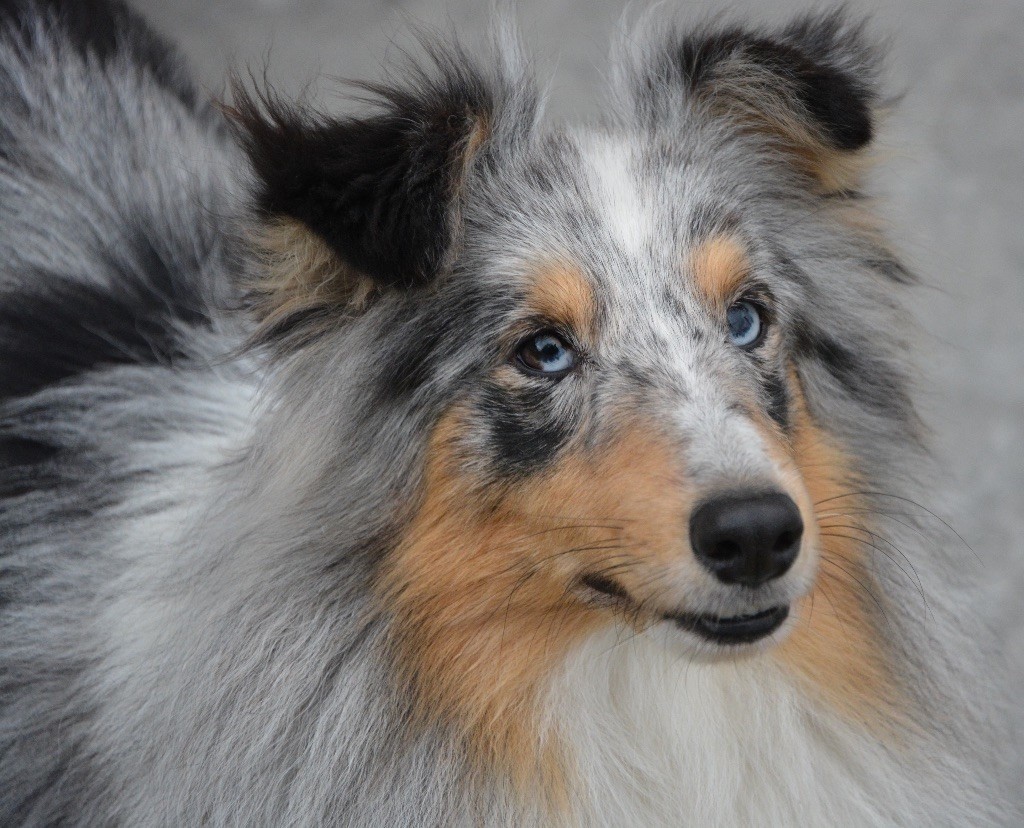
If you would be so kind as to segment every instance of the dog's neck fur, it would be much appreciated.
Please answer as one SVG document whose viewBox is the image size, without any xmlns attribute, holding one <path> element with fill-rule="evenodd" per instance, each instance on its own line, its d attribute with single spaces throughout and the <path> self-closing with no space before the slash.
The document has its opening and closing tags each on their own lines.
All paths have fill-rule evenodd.
<svg viewBox="0 0 1024 828">
<path fill-rule="evenodd" d="M 595 637 L 570 660 L 556 693 L 561 729 L 568 735 L 580 779 L 579 823 L 591 825 L 752 825 L 897 824 L 921 812 L 915 794 L 912 753 L 885 749 L 801 692 L 767 654 L 733 662 L 701 664 L 674 656 L 670 629 L 656 628 L 641 635 L 611 632 Z"/>
</svg>

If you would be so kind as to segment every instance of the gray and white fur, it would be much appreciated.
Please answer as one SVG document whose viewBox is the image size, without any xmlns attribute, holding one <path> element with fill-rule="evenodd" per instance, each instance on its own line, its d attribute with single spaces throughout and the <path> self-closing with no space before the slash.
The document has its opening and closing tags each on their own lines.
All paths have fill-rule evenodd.
<svg viewBox="0 0 1024 828">
<path fill-rule="evenodd" d="M 994 660 L 968 600 L 963 550 L 923 512 L 928 472 L 909 389 L 900 294 L 912 280 L 879 234 L 848 219 L 871 205 L 845 161 L 869 142 L 877 59 L 862 29 L 830 14 L 775 32 L 708 30 L 689 34 L 649 21 L 619 43 L 606 117 L 595 126 L 549 129 L 526 61 L 507 34 L 485 62 L 446 46 L 387 90 L 374 113 L 334 118 L 241 89 L 230 118 L 203 100 L 174 53 L 116 2 L 0 2 L 0 696 L 0 825 L 1013 825 L 1020 816 L 1004 778 Z M 757 409 L 784 442 L 796 404 L 796 375 L 811 417 L 854 458 L 876 543 L 864 543 L 870 600 L 906 706 L 894 738 L 822 705 L 762 650 L 723 660 L 661 613 L 635 632 L 625 614 L 572 583 L 564 599 L 610 619 L 557 663 L 536 705 L 575 760 L 560 808 L 477 760 L 453 717 L 422 718 L 403 658 L 407 616 L 380 586 L 422 505 L 437 423 L 459 410 L 457 458 L 482 498 L 542 479 L 567 456 L 599 454 L 622 423 L 642 415 L 675 442 L 691 488 L 790 482 L 753 425 Z M 531 323 L 525 307 L 538 261 L 572 261 L 596 298 L 599 339 L 579 346 L 580 370 L 553 386 L 510 365 L 507 342 Z M 687 250 L 721 232 L 741 239 L 773 307 L 770 349 L 755 361 L 730 346 L 681 274 Z M 693 566 L 676 574 L 685 608 L 723 615 L 757 611 L 761 599 L 725 589 Z M 312 259 L 266 241 L 265 228 L 279 239 L 297 231 L 323 268 L 314 285 L 276 283 Z M 817 572 L 810 549 L 771 590 L 772 600 L 799 601 Z M 865 111 L 853 125 L 813 95 L 822 77 Z M 818 178 L 792 159 L 826 151 L 843 169 Z"/>
</svg>

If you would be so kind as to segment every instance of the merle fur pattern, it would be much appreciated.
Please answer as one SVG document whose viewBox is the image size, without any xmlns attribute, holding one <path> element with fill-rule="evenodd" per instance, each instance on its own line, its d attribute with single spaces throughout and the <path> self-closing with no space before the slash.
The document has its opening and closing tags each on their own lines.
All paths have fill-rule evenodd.
<svg viewBox="0 0 1024 828">
<path fill-rule="evenodd" d="M 556 132 L 540 127 L 540 98 L 515 45 L 505 38 L 488 64 L 441 46 L 407 84 L 380 89 L 377 112 L 336 118 L 256 93 L 234 101 L 234 134 L 190 82 L 176 55 L 117 1 L 9 0 L 0 6 L 0 591 L 0 823 L 7 825 L 360 825 L 550 824 L 551 817 L 469 763 L 457 736 L 443 727 L 414 729 L 387 643 L 391 618 L 371 587 L 416 502 L 430 428 L 456 399 L 470 412 L 465 451 L 482 486 L 527 477 L 547 467 L 574 441 L 599 446 L 604 429 L 629 405 L 660 417 L 754 397 L 784 430 L 792 414 L 787 358 L 795 365 L 812 413 L 855 457 L 869 489 L 919 497 L 919 425 L 910 400 L 897 290 L 907 275 L 880 241 L 852 232 L 837 216 L 852 194 L 818 191 L 784 154 L 707 103 L 736 61 L 776 79 L 787 113 L 835 152 L 857 152 L 872 139 L 876 57 L 859 28 L 825 14 L 777 31 L 637 32 L 620 43 L 614 99 L 605 124 Z M 918 715 L 904 754 L 851 727 L 808 712 L 820 757 L 800 771 L 800 744 L 770 730 L 784 680 L 739 665 L 729 680 L 755 694 L 745 700 L 759 725 L 725 722 L 696 751 L 709 777 L 652 784 L 643 804 L 626 787 L 580 791 L 569 820 L 580 824 L 675 823 L 1013 824 L 1015 812 L 1001 785 L 985 646 L 959 591 L 959 556 L 894 523 L 885 538 L 910 552 L 929 606 L 886 555 L 874 556 L 870 572 Z M 246 229 L 272 219 L 296 220 L 380 289 L 366 308 L 323 310 L 301 349 L 287 349 L 271 335 L 252 343 L 255 321 L 243 307 L 255 267 Z M 523 269 L 552 251 L 577 260 L 603 298 L 602 322 L 616 337 L 564 382 L 508 375 L 509 331 L 522 331 Z M 779 304 L 772 350 L 756 358 L 732 352 L 677 278 L 679 253 L 724 222 L 749 238 L 755 267 Z M 740 732 L 755 756 L 760 725 L 790 775 L 745 775 L 741 796 L 703 797 L 733 779 L 721 745 Z M 632 181 L 654 233 L 617 223 L 618 185 Z M 597 675 L 602 658 L 582 653 L 579 675 Z M 711 469 L 728 454 L 710 445 L 701 461 Z M 717 693 L 725 673 L 709 673 L 701 692 Z M 569 687 L 568 709 L 591 710 Z"/>
</svg>

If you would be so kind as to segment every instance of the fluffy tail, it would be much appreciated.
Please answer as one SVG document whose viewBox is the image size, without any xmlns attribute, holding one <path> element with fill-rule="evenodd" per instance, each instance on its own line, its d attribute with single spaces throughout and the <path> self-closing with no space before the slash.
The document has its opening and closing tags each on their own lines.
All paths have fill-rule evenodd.
<svg viewBox="0 0 1024 828">
<path fill-rule="evenodd" d="M 0 0 L 0 792 L 0 824 L 109 824 L 109 812 L 97 810 L 113 785 L 89 744 L 91 717 L 105 694 L 87 695 L 89 666 L 104 650 L 90 637 L 95 606 L 106 579 L 116 578 L 124 564 L 107 553 L 118 530 L 101 519 L 164 467 L 182 463 L 181 457 L 145 447 L 173 429 L 192 435 L 214 416 L 201 389 L 220 390 L 218 357 L 231 345 L 228 313 L 236 256 L 229 247 L 236 155 L 216 112 L 204 104 L 174 53 L 121 3 L 96 0 Z"/>
<path fill-rule="evenodd" d="M 171 363 L 195 356 L 195 335 L 215 327 L 216 308 L 226 294 L 225 216 L 231 151 L 217 114 L 205 105 L 174 52 L 121 3 L 102 0 L 0 0 L 0 189 L 0 404 L 89 372 L 124 364 Z"/>
</svg>

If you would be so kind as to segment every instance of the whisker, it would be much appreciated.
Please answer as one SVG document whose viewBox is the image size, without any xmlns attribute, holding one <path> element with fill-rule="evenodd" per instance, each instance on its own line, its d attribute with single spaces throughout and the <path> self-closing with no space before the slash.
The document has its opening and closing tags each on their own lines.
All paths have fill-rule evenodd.
<svg viewBox="0 0 1024 828">
<path fill-rule="evenodd" d="M 833 517 L 855 517 L 859 515 L 885 517 L 902 526 L 913 531 L 925 539 L 932 541 L 936 539 L 932 536 L 928 535 L 921 527 L 899 519 L 900 517 L 917 518 L 924 517 L 917 513 L 901 511 L 884 511 L 866 508 L 855 508 L 851 507 L 841 512 L 830 511 L 818 513 L 819 519 Z"/>
<path fill-rule="evenodd" d="M 846 497 L 886 497 L 902 501 L 918 508 L 940 522 L 961 541 L 961 543 L 977 557 L 979 561 L 981 560 L 977 553 L 955 529 L 945 520 L 937 514 L 921 504 L 907 497 L 885 492 L 869 490 L 849 492 L 824 499 L 815 503 L 814 507 Z"/>
<path fill-rule="evenodd" d="M 925 532 L 923 528 L 907 521 L 900 520 L 900 517 L 917 518 L 922 516 L 907 512 L 893 512 L 864 509 L 851 509 L 847 511 L 839 512 L 834 511 L 818 513 L 819 520 L 837 517 L 849 517 L 854 519 L 861 517 L 886 518 L 899 525 L 914 532 L 926 541 L 932 542 L 937 539 Z"/>
<path fill-rule="evenodd" d="M 914 580 L 910 575 L 893 557 L 877 546 L 869 541 L 853 536 L 838 533 L 826 534 L 823 533 L 823 537 L 843 538 L 870 546 L 884 556 L 900 569 L 909 582 L 913 584 L 921 597 L 927 612 L 934 620 L 934 615 L 931 610 L 922 586 L 919 582 Z M 836 553 L 839 557 L 843 556 Z"/>
<path fill-rule="evenodd" d="M 564 521 L 569 522 L 578 522 L 582 521 L 588 523 L 609 524 L 613 528 L 623 528 L 626 524 L 638 522 L 634 518 L 620 518 L 613 515 L 591 516 L 575 514 L 566 515 L 518 510 L 513 510 L 512 513 L 518 516 L 531 519 Z"/>
<path fill-rule="evenodd" d="M 612 524 L 607 524 L 587 523 L 581 524 L 577 523 L 557 526 L 532 532 L 525 535 L 520 536 L 521 539 L 526 539 L 542 535 L 560 531 L 577 531 L 597 529 L 617 530 L 621 531 L 622 527 Z"/>
<path fill-rule="evenodd" d="M 502 632 L 499 641 L 499 653 L 504 649 L 504 643 L 507 630 L 509 615 L 513 598 L 516 592 L 532 577 L 536 575 L 536 571 L 530 571 L 518 580 L 510 592 L 505 604 L 505 612 L 502 627 Z M 488 624 L 493 617 L 495 613 L 492 613 L 487 620 Z"/>
<path fill-rule="evenodd" d="M 500 575 L 507 574 L 523 566 L 536 567 L 560 557 L 581 552 L 596 551 L 624 550 L 634 548 L 634 545 L 610 544 L 598 544 L 587 546 L 573 547 L 556 552 L 538 559 L 533 559 L 526 561 L 517 561 L 495 574 Z M 502 547 L 498 547 L 491 551 L 500 551 Z"/>
<path fill-rule="evenodd" d="M 533 538 L 559 531 L 572 531 L 588 529 L 609 529 L 613 531 L 622 532 L 615 527 L 581 524 L 571 526 L 555 527 L 518 536 L 504 543 L 494 546 L 488 548 L 488 553 L 498 552 L 514 548 Z M 602 542 L 611 542 L 611 538 L 600 540 L 595 538 L 595 541 Z"/>
<path fill-rule="evenodd" d="M 647 611 L 645 601 L 639 601 L 627 612 L 622 615 L 623 626 L 631 628 L 628 635 L 623 639 L 621 632 L 617 635 L 616 641 L 601 654 L 606 655 L 615 649 L 625 644 L 629 644 L 642 634 L 648 631 L 654 624 L 640 625 L 640 618 Z"/>
<path fill-rule="evenodd" d="M 806 622 L 808 629 L 812 628 L 812 624 L 811 622 L 813 615 L 815 600 L 815 591 L 811 590 L 810 597 L 808 612 Z"/>
<path fill-rule="evenodd" d="M 930 615 L 932 614 L 923 588 L 923 584 L 917 571 L 912 562 L 906 554 L 888 539 L 864 527 L 850 524 L 830 524 L 820 528 L 825 529 L 845 529 L 862 532 L 886 544 L 903 558 L 914 574 L 913 579 L 900 563 L 872 542 L 866 541 L 858 541 L 866 543 L 880 553 L 884 555 L 903 572 L 905 576 L 915 584 Z M 832 534 L 833 537 L 846 537 L 848 536 Z"/>
<path fill-rule="evenodd" d="M 840 626 L 843 631 L 844 635 L 848 635 L 842 615 L 839 613 L 835 603 L 825 583 L 820 583 L 823 592 L 833 611 L 833 615 L 837 620 Z"/>
<path fill-rule="evenodd" d="M 856 582 L 874 603 L 883 617 L 887 626 L 891 626 L 887 615 L 882 604 L 872 590 L 858 577 L 834 560 L 826 557 L 822 555 L 822 562 L 834 566 Z"/>
<path fill-rule="evenodd" d="M 615 563 L 610 566 L 601 568 L 596 570 L 588 570 L 588 574 L 592 574 L 601 577 L 607 578 L 611 575 L 627 571 L 635 567 L 635 562 L 629 557 L 624 556 L 621 562 Z"/>
<path fill-rule="evenodd" d="M 558 557 L 583 551 L 620 550 L 626 548 L 618 545 L 594 545 L 596 546 L 575 547 L 565 550 L 561 550 L 538 561 L 530 562 L 527 571 L 516 580 L 506 599 L 503 603 L 505 616 L 503 622 L 502 634 L 499 647 L 503 647 L 509 616 L 515 595 L 529 580 L 542 573 L 537 565 Z M 608 565 L 602 564 L 599 574 L 611 571 L 624 571 L 633 564 L 629 556 L 617 555 L 607 557 Z M 507 574 L 523 564 L 517 563 L 497 574 Z M 563 590 L 562 598 L 566 597 L 573 586 L 570 582 Z M 495 609 L 484 622 L 488 624 L 501 609 Z"/>
</svg>

